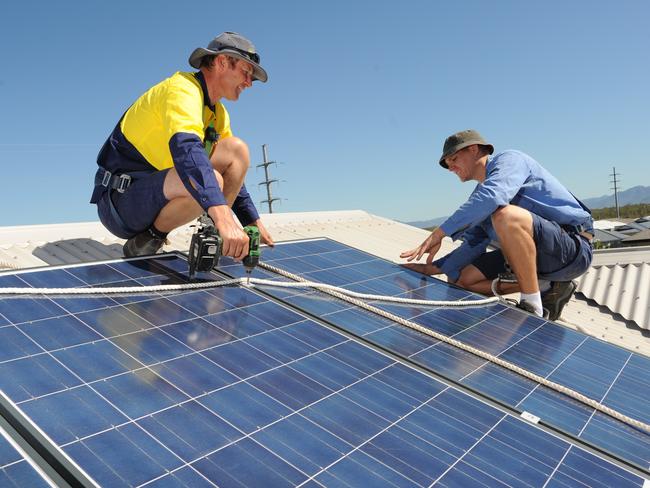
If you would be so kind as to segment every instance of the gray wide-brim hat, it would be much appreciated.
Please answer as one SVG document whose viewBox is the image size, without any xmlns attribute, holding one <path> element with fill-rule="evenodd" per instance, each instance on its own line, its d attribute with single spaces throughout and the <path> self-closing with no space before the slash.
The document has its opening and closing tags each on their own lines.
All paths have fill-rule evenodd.
<svg viewBox="0 0 650 488">
<path fill-rule="evenodd" d="M 265 82 L 269 79 L 267 73 L 260 65 L 260 57 L 256 50 L 252 42 L 239 34 L 232 32 L 224 32 L 215 38 L 208 44 L 207 48 L 200 47 L 195 49 L 189 57 L 189 64 L 196 69 L 200 68 L 202 58 L 209 55 L 227 54 L 229 56 L 243 60 L 249 63 L 253 66 L 253 79 Z"/>
<path fill-rule="evenodd" d="M 486 142 L 479 132 L 475 130 L 469 129 L 454 134 L 450 136 L 445 140 L 443 148 L 443 153 L 438 163 L 444 168 L 449 169 L 445 159 L 462 149 L 471 145 L 477 144 L 487 147 L 491 155 L 494 151 L 494 146 Z"/>
</svg>

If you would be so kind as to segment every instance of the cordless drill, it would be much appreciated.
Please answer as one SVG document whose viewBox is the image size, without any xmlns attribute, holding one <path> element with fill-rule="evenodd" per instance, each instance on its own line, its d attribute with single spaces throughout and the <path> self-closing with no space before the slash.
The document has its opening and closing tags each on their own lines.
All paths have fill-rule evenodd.
<svg viewBox="0 0 650 488">
<path fill-rule="evenodd" d="M 248 253 L 243 260 L 243 264 L 250 281 L 250 275 L 259 262 L 260 254 L 260 235 L 258 227 L 253 225 L 250 225 L 243 228 L 249 238 L 249 248 Z"/>
<path fill-rule="evenodd" d="M 223 253 L 223 240 L 219 234 L 211 218 L 205 213 L 199 220 L 196 231 L 192 237 L 190 245 L 188 261 L 189 265 L 189 278 L 192 280 L 196 272 L 208 272 L 218 266 L 219 260 Z M 249 238 L 249 248 L 246 257 L 242 260 L 248 276 L 259 262 L 260 252 L 259 245 L 260 239 L 258 227 L 250 225 L 243 228 Z"/>
</svg>

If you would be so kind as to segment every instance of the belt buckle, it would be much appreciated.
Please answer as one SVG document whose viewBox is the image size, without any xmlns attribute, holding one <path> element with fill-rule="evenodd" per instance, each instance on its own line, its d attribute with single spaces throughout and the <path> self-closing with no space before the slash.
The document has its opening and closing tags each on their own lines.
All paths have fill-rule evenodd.
<svg viewBox="0 0 650 488">
<path fill-rule="evenodd" d="M 107 187 L 109 186 L 112 175 L 110 171 L 105 170 L 102 178 L 101 185 L 105 187 Z"/>
<path fill-rule="evenodd" d="M 120 193 L 124 193 L 129 186 L 131 182 L 131 176 L 127 174 L 123 174 L 119 176 L 119 181 L 116 190 Z"/>
<path fill-rule="evenodd" d="M 591 243 L 593 241 L 594 235 L 591 233 L 587 231 L 583 231 L 579 233 L 579 234 L 585 238 Z"/>
</svg>

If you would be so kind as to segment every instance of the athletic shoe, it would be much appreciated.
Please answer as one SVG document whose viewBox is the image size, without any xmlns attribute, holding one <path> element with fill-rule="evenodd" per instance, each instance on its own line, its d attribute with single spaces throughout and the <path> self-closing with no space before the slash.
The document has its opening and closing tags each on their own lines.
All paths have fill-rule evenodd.
<svg viewBox="0 0 650 488">
<path fill-rule="evenodd" d="M 150 255 L 156 254 L 163 246 L 167 240 L 155 237 L 147 230 L 127 240 L 123 246 L 123 250 L 125 257 L 132 257 Z"/>
<path fill-rule="evenodd" d="M 516 276 L 513 272 L 509 271 L 506 271 L 502 273 L 499 273 L 498 278 L 500 282 L 505 283 L 518 283 L 517 277 Z"/>
<path fill-rule="evenodd" d="M 559 318 L 564 307 L 571 297 L 577 287 L 576 283 L 572 281 L 560 282 L 561 281 L 551 282 L 551 288 L 542 294 L 542 299 L 543 307 L 549 311 L 549 319 L 554 321 Z"/>
<path fill-rule="evenodd" d="M 515 306 L 518 308 L 522 310 L 532 314 L 539 317 L 539 316 L 536 311 L 534 306 L 530 303 L 524 300 L 522 300 Z M 541 318 L 548 318 L 549 312 L 544 307 L 543 309 L 543 314 Z"/>
</svg>

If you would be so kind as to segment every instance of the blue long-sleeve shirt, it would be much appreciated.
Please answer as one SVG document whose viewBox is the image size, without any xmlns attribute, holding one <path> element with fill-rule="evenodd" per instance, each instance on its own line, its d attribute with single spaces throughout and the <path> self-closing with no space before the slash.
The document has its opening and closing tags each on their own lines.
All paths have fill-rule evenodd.
<svg viewBox="0 0 650 488">
<path fill-rule="evenodd" d="M 518 206 L 560 225 L 591 227 L 591 216 L 571 193 L 552 175 L 531 157 L 524 153 L 514 150 L 505 150 L 488 159 L 485 180 L 477 185 L 465 203 L 440 226 L 441 230 L 454 239 L 463 234 L 464 241 L 461 246 L 433 263 L 453 281 L 457 280 L 461 269 L 468 265 L 485 252 L 489 242 L 499 240 L 491 223 L 491 216 L 498 208 L 511 204 Z"/>
</svg>

